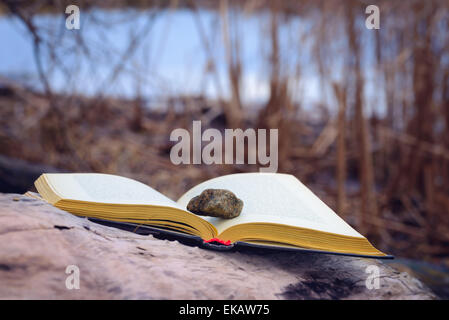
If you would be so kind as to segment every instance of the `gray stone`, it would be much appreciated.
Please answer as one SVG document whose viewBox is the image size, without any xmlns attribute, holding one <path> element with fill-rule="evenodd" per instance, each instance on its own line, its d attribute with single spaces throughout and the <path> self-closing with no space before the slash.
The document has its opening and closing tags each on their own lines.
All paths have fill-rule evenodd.
<svg viewBox="0 0 449 320">
<path fill-rule="evenodd" d="M 187 210 L 199 215 L 206 216 L 217 217 L 227 219 L 231 219 L 240 215 L 243 207 L 243 201 L 237 198 L 231 191 L 222 189 L 205 189 L 200 195 L 195 197 L 190 200 L 187 206 Z"/>
<path fill-rule="evenodd" d="M 0 299 L 435 299 L 434 294 L 419 281 L 406 273 L 402 273 L 378 260 L 320 254 L 279 252 L 269 251 L 257 252 L 217 252 L 186 246 L 175 241 L 162 240 L 100 225 L 58 209 L 42 201 L 14 194 L 8 195 L 0 194 Z M 70 265 L 76 265 L 80 271 L 80 290 L 68 290 L 65 283 L 68 276 L 65 269 Z M 366 268 L 371 265 L 377 266 L 380 272 L 379 289 L 368 290 Z"/>
</svg>

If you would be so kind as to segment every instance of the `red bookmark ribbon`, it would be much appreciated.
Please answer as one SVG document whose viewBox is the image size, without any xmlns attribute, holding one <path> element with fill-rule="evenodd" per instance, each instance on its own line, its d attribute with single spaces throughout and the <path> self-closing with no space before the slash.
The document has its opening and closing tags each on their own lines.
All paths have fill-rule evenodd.
<svg viewBox="0 0 449 320">
<path fill-rule="evenodd" d="M 224 245 L 228 246 L 231 245 L 231 241 L 230 240 L 226 241 L 216 238 L 211 238 L 213 239 L 205 240 L 204 241 L 204 242 L 209 243 L 213 242 L 217 242 Z"/>
</svg>

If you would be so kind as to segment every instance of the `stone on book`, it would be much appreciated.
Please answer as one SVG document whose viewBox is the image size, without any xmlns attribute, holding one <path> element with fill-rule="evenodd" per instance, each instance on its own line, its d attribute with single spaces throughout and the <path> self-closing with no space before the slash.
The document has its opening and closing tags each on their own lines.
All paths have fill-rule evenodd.
<svg viewBox="0 0 449 320">
<path fill-rule="evenodd" d="M 205 189 L 200 195 L 195 197 L 190 200 L 187 206 L 187 210 L 199 215 L 217 217 L 227 219 L 231 219 L 240 215 L 243 207 L 243 201 L 236 197 L 235 194 L 230 191 L 222 189 Z"/>
</svg>

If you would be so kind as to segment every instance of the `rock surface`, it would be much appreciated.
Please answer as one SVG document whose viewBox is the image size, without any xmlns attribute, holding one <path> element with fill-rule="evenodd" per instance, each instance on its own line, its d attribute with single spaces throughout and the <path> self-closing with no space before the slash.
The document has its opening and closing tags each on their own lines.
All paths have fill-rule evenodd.
<svg viewBox="0 0 449 320">
<path fill-rule="evenodd" d="M 55 208 L 41 201 L 23 196 L 0 194 L 0 299 L 309 299 L 435 299 L 434 295 L 420 282 L 406 273 L 401 273 L 377 260 L 319 254 L 278 252 L 217 252 L 184 245 L 174 241 L 160 240 L 97 224 Z M 70 290 L 66 289 L 66 268 L 70 265 L 78 266 L 80 273 L 80 290 Z M 369 275 L 365 272 L 370 265 L 378 266 L 380 272 L 379 289 L 368 290 L 365 284 Z"/>
<path fill-rule="evenodd" d="M 190 200 L 187 206 L 187 210 L 199 215 L 223 218 L 226 219 L 231 219 L 240 215 L 243 207 L 243 201 L 239 199 L 230 191 L 222 189 L 205 189 L 200 195 L 195 197 Z"/>
</svg>

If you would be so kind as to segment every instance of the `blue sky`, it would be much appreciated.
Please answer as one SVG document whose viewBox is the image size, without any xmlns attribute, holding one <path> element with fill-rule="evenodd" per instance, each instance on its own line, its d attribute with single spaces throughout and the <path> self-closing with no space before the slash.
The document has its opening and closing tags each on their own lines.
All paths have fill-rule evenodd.
<svg viewBox="0 0 449 320">
<path fill-rule="evenodd" d="M 131 97 L 139 92 L 146 97 L 157 97 L 181 94 L 196 94 L 202 92 L 211 97 L 215 97 L 217 93 L 213 76 L 204 77 L 204 70 L 207 59 L 192 11 L 181 10 L 171 11 L 167 10 L 159 12 L 152 26 L 120 75 L 110 83 L 111 70 L 121 59 L 128 45 L 133 33 L 143 29 L 148 22 L 150 11 L 137 11 L 133 10 L 117 11 L 92 10 L 87 12 L 81 11 L 81 30 L 65 30 L 65 14 L 57 15 L 41 15 L 35 21 L 37 25 L 48 31 L 50 42 L 54 44 L 64 66 L 71 75 L 70 79 L 59 70 L 53 71 L 48 61 L 44 58 L 44 66 L 48 73 L 52 87 L 58 91 L 78 92 L 89 95 L 102 91 L 111 95 Z M 262 13 L 255 15 L 245 15 L 240 13 L 239 32 L 243 70 L 242 89 L 242 97 L 245 104 L 257 104 L 266 101 L 269 94 L 268 75 L 269 70 L 264 67 L 269 55 L 269 42 L 268 36 L 269 17 Z M 310 41 L 305 36 L 309 31 L 306 24 L 297 17 L 281 27 L 279 33 L 282 63 L 287 74 L 294 78 L 295 70 L 288 69 L 296 65 L 296 60 L 301 59 L 301 81 L 292 88 L 293 96 L 305 107 L 319 103 L 327 104 L 330 92 L 320 88 L 318 73 L 312 61 Z M 0 75 L 15 78 L 21 77 L 26 74 L 31 75 L 33 84 L 38 83 L 30 36 L 18 19 L 3 16 L 0 20 L 0 37 L 3 43 L 0 53 Z M 200 11 L 199 18 L 208 38 L 213 39 L 211 49 L 219 70 L 219 79 L 224 95 L 229 95 L 225 64 L 225 50 L 222 43 L 222 34 L 215 31 L 221 30 L 215 13 L 207 11 Z M 77 54 L 84 49 L 76 45 L 77 32 L 82 34 L 92 59 L 83 54 Z M 337 57 L 333 63 L 331 78 L 341 80 L 339 61 Z M 372 93 L 377 91 L 369 83 L 367 89 Z"/>
</svg>

